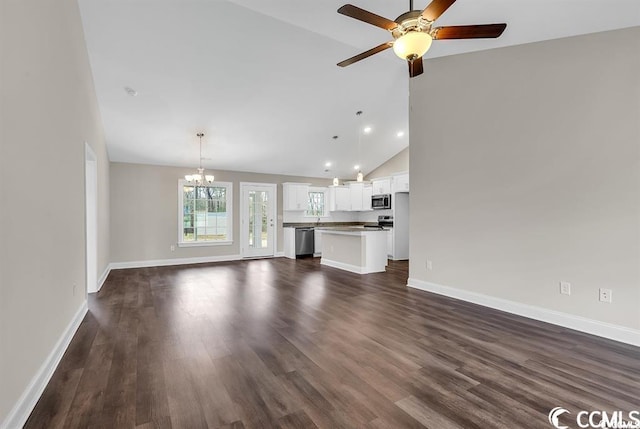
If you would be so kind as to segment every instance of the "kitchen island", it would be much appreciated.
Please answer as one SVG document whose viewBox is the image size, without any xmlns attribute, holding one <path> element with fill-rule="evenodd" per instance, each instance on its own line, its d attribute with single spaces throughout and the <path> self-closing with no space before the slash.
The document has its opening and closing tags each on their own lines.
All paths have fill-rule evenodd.
<svg viewBox="0 0 640 429">
<path fill-rule="evenodd" d="M 322 234 L 322 253 L 321 264 L 360 274 L 384 272 L 387 264 L 387 237 L 388 231 L 384 229 L 375 229 L 352 227 L 335 227 L 333 228 L 317 228 Z"/>
</svg>

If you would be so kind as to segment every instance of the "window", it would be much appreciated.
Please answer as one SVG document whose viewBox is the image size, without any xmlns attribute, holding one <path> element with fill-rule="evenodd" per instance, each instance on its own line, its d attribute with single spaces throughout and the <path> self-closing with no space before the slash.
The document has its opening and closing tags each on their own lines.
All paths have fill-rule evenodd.
<svg viewBox="0 0 640 429">
<path fill-rule="evenodd" d="M 305 212 L 305 216 L 310 217 L 325 217 L 326 215 L 325 194 L 325 190 L 310 190 L 308 193 L 308 200 L 307 209 Z"/>
<path fill-rule="evenodd" d="M 191 246 L 225 244 L 232 244 L 232 183 L 224 182 L 215 182 L 211 185 L 205 186 L 196 186 L 180 179 L 178 192 L 179 196 L 179 246 Z"/>
</svg>

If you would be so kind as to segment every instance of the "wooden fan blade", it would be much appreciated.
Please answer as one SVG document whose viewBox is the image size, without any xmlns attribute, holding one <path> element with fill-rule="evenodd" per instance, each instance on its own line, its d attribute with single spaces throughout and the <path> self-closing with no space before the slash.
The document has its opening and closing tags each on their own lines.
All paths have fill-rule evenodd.
<svg viewBox="0 0 640 429">
<path fill-rule="evenodd" d="M 421 17 L 431 22 L 435 21 L 438 18 L 457 0 L 433 0 L 421 13 Z"/>
<path fill-rule="evenodd" d="M 373 25 L 390 31 L 394 29 L 399 25 L 396 22 L 370 12 L 350 4 L 346 4 L 338 9 L 338 13 L 342 14 Z"/>
<path fill-rule="evenodd" d="M 460 26 L 454 26 L 438 27 L 434 29 L 432 33 L 435 40 L 452 39 L 462 39 L 485 38 L 498 38 L 503 32 L 508 24 L 502 23 L 500 24 L 472 25 Z"/>
<path fill-rule="evenodd" d="M 337 64 L 337 65 L 341 67 L 345 67 L 375 54 L 383 51 L 391 47 L 394 44 L 391 42 L 387 42 L 382 44 L 360 54 L 343 61 Z"/>
<path fill-rule="evenodd" d="M 411 78 L 419 75 L 423 73 L 423 60 L 421 56 L 413 61 L 408 61 L 409 69 L 409 75 Z"/>
</svg>

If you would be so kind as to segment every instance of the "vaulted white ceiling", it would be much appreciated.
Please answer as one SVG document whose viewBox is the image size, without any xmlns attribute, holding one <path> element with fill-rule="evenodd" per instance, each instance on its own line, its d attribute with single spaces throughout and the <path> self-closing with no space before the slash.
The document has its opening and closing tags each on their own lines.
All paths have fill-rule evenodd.
<svg viewBox="0 0 640 429">
<path fill-rule="evenodd" d="M 360 163 L 364 171 L 369 172 L 408 145 L 408 66 L 389 50 L 346 68 L 337 68 L 336 63 L 390 39 L 388 32 L 335 13 L 343 0 L 79 0 L 84 29 L 111 161 L 195 167 L 199 162 L 197 132 L 203 131 L 203 163 L 207 168 L 322 177 L 353 177 L 353 164 Z M 437 25 L 470 24 L 508 22 L 507 30 L 499 40 L 435 41 L 425 59 L 441 56 L 640 25 L 640 0 L 459 0 L 437 21 Z M 351 3 L 393 20 L 408 9 L 408 0 L 355 0 Z M 372 133 L 357 138 L 361 126 L 372 126 Z M 430 79 L 427 59 L 424 74 L 415 79 Z M 423 9 L 428 2 L 415 0 L 415 9 Z M 139 94 L 132 98 L 123 88 L 131 87 Z M 333 163 L 330 172 L 324 172 L 327 160 Z M 359 119 L 354 112 L 364 111 Z"/>
</svg>

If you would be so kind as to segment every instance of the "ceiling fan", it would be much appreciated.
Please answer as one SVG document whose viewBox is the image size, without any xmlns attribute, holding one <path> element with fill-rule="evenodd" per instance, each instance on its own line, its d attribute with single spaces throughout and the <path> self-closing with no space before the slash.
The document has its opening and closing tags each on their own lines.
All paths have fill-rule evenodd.
<svg viewBox="0 0 640 429">
<path fill-rule="evenodd" d="M 413 10 L 413 0 L 409 1 L 410 10 L 399 16 L 393 21 L 350 4 L 346 4 L 338 9 L 338 13 L 348 16 L 384 29 L 390 32 L 394 40 L 382 44 L 360 54 L 338 63 L 339 67 L 345 67 L 380 52 L 392 47 L 397 56 L 408 61 L 410 78 L 423 74 L 423 62 L 422 57 L 429 49 L 433 40 L 453 39 L 498 38 L 506 28 L 507 23 L 493 24 L 434 27 L 434 21 L 440 17 L 456 0 L 434 0 L 423 10 Z"/>
</svg>

